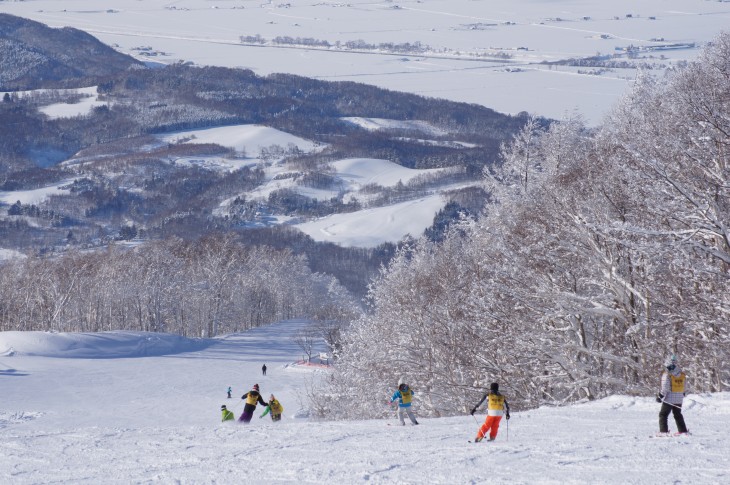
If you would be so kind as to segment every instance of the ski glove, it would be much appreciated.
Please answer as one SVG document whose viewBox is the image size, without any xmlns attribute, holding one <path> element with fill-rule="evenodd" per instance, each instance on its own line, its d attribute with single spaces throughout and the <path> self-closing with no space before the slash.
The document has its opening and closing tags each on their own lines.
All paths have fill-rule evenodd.
<svg viewBox="0 0 730 485">
<path fill-rule="evenodd" d="M 470 413 L 472 416 L 475 414 L 476 410 L 476 408 L 473 408 Z"/>
<path fill-rule="evenodd" d="M 656 400 L 658 403 L 662 403 L 663 401 L 664 395 L 662 393 L 658 393 L 656 399 Z"/>
<path fill-rule="evenodd" d="M 507 421 L 508 420 L 510 419 L 510 415 L 508 412 L 505 416 Z"/>
</svg>

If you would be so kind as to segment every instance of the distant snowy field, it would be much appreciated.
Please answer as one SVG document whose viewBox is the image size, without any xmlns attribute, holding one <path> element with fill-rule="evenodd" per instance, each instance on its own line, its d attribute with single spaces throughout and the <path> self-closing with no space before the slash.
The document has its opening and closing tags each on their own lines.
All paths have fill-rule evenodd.
<svg viewBox="0 0 730 485">
<path fill-rule="evenodd" d="M 22 1 L 0 1 L 0 11 L 26 17 L 57 27 L 70 26 L 85 30 L 111 46 L 151 63 L 169 63 L 185 60 L 198 64 L 249 68 L 261 75 L 284 72 L 327 80 L 363 82 L 394 90 L 484 105 L 505 113 L 526 111 L 558 119 L 576 110 L 591 124 L 598 123 L 637 74 L 634 68 L 597 69 L 547 65 L 551 62 L 577 57 L 619 54 L 624 61 L 628 45 L 651 49 L 639 55 L 647 68 L 661 72 L 681 60 L 694 59 L 700 47 L 730 25 L 730 2 L 703 0 L 615 0 L 608 2 L 589 0 L 534 1 L 528 0 L 353 0 L 345 1 L 193 0 L 30 0 Z M 284 45 L 271 42 L 279 36 L 329 42 L 329 49 L 300 43 Z M 421 50 L 409 54 L 380 47 L 384 44 L 420 44 Z M 241 36 L 258 37 L 262 45 L 241 45 Z M 696 46 L 676 49 L 665 47 L 692 43 Z M 375 47 L 357 49 L 364 44 Z"/>
<path fill-rule="evenodd" d="M 26 256 L 18 251 L 6 249 L 0 248 L 0 262 L 8 259 L 23 258 Z"/>
<path fill-rule="evenodd" d="M 65 180 L 63 182 L 36 189 L 9 191 L 0 191 L 0 202 L 11 205 L 19 201 L 23 204 L 37 204 L 52 195 L 68 193 L 69 189 L 66 187 L 74 180 Z"/>
<path fill-rule="evenodd" d="M 470 415 L 438 419 L 419 419 L 422 425 L 401 427 L 394 419 L 346 422 L 317 422 L 308 419 L 304 391 L 324 370 L 292 365 L 303 356 L 290 338 L 306 323 L 293 321 L 214 339 L 184 339 L 170 335 L 135 332 L 106 332 L 98 334 L 58 334 L 38 332 L 0 332 L 0 483 L 17 484 L 62 483 L 95 484 L 120 483 L 234 483 L 242 480 L 280 484 L 324 483 L 489 484 L 661 484 L 672 483 L 721 484 L 730 482 L 730 442 L 726 425 L 730 420 L 730 393 L 689 396 L 684 414 L 693 436 L 677 438 L 650 438 L 657 428 L 658 404 L 650 397 L 615 396 L 595 402 L 513 413 L 508 425 L 504 422 L 494 443 L 470 444 L 478 425 Z M 281 423 L 255 417 L 249 426 L 220 422 L 221 403 L 241 414 L 240 396 L 258 382 L 266 399 L 273 392 L 286 408 Z M 372 406 L 384 406 L 389 396 L 373 396 Z M 226 387 L 232 386 L 234 399 L 226 399 Z M 266 378 L 260 372 L 264 362 L 269 369 Z"/>
<path fill-rule="evenodd" d="M 346 247 L 375 247 L 386 241 L 391 242 L 397 242 L 407 235 L 415 237 L 421 236 L 426 229 L 432 225 L 434 215 L 446 205 L 446 199 L 437 194 L 431 196 L 399 203 L 383 207 L 373 208 L 345 214 L 335 214 L 312 221 L 299 224 L 295 226 L 316 241 L 323 241 L 330 242 Z"/>
<path fill-rule="evenodd" d="M 160 136 L 161 140 L 168 143 L 182 142 L 186 143 L 203 144 L 211 143 L 231 148 L 235 150 L 256 156 L 262 148 L 278 145 L 284 148 L 291 145 L 307 153 L 315 150 L 316 146 L 314 142 L 297 137 L 266 126 L 252 125 L 233 125 L 227 126 L 177 132 Z"/>
<path fill-rule="evenodd" d="M 107 105 L 107 103 L 98 100 L 97 87 L 92 85 L 92 87 L 75 89 L 57 90 L 60 92 L 74 92 L 83 96 L 78 103 L 57 103 L 45 106 L 39 110 L 52 119 L 63 118 L 69 118 L 77 116 L 82 116 L 88 114 L 93 108 Z"/>
</svg>

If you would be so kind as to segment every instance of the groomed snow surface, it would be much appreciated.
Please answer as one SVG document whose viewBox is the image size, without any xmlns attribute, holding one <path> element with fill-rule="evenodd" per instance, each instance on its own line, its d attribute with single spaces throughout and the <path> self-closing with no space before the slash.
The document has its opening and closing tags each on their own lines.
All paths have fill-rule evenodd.
<svg viewBox="0 0 730 485">
<path fill-rule="evenodd" d="M 317 422 L 306 418 L 305 389 L 326 370 L 294 364 L 303 357 L 291 338 L 306 322 L 292 321 L 210 340 L 189 340 L 167 335 L 136 332 L 107 332 L 99 334 L 56 334 L 37 332 L 0 332 L 0 483 L 17 484 L 56 483 L 92 484 L 123 483 L 240 483 L 243 479 L 262 484 L 437 483 L 441 484 L 494 483 L 717 484 L 730 483 L 730 442 L 727 424 L 730 420 L 730 393 L 689 395 L 684 416 L 693 435 L 686 437 L 656 438 L 658 405 L 651 397 L 616 396 L 591 403 L 513 413 L 508 428 L 504 421 L 496 442 L 471 444 L 478 424 L 470 415 L 437 419 L 419 418 L 421 425 L 400 427 L 395 419 L 346 422 Z M 282 422 L 274 423 L 267 417 L 259 420 L 260 405 L 251 424 L 220 423 L 220 404 L 226 404 L 239 415 L 242 408 L 240 397 L 258 382 L 266 400 L 273 392 L 285 407 Z M 372 406 L 385 406 L 389 396 L 372 396 Z M 226 399 L 226 387 L 232 386 L 234 399 Z M 265 362 L 269 370 L 265 378 L 260 369 Z M 509 396 L 509 383 L 502 384 Z"/>
</svg>

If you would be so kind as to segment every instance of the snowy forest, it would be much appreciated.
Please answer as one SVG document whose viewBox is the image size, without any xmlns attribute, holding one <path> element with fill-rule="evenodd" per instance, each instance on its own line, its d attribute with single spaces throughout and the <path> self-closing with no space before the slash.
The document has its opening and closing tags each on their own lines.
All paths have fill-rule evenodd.
<svg viewBox="0 0 730 485">
<path fill-rule="evenodd" d="M 213 337 L 221 334 L 237 332 L 275 322 L 305 315 L 319 323 L 317 336 L 331 343 L 332 327 L 337 328 L 359 312 L 359 305 L 334 277 L 311 272 L 304 257 L 265 246 L 245 246 L 231 236 L 215 234 L 191 243 L 178 238 L 149 243 L 137 248 L 111 247 L 105 252 L 70 252 L 56 258 L 32 257 L 6 262 L 0 274 L 0 331 L 9 330 L 72 332 L 93 332 L 115 330 L 166 332 L 189 337 Z"/>
<path fill-rule="evenodd" d="M 577 116 L 546 127 L 531 121 L 501 152 L 502 164 L 485 168 L 485 185 L 491 200 L 484 214 L 476 220 L 465 218 L 439 243 L 421 239 L 403 247 L 370 289 L 370 311 L 346 331 L 337 367 L 313 401 L 320 415 L 332 418 L 362 418 L 384 416 L 390 411 L 376 402 L 385 400 L 401 376 L 414 388 L 422 415 L 441 416 L 468 413 L 464 403 L 475 402 L 495 380 L 516 410 L 612 395 L 650 395 L 655 391 L 664 358 L 674 352 L 687 372 L 692 392 L 724 391 L 730 384 L 730 129 L 730 33 L 724 32 L 696 60 L 662 79 L 639 77 L 633 90 L 617 104 L 600 128 L 588 131 Z"/>
</svg>

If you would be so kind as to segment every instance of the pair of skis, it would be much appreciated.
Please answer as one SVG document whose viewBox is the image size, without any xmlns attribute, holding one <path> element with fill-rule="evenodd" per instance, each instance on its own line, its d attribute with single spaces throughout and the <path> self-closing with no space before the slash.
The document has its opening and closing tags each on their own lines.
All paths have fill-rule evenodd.
<svg viewBox="0 0 730 485">
<path fill-rule="evenodd" d="M 649 437 L 656 438 L 667 438 L 676 437 L 687 436 L 691 436 L 691 433 L 688 431 L 683 433 L 681 432 L 677 432 L 673 433 L 667 432 L 666 433 L 662 432 L 658 432 L 654 435 L 653 435 Z"/>
<path fill-rule="evenodd" d="M 684 433 L 677 432 L 673 433 L 663 433 L 659 432 L 649 437 L 654 438 L 669 438 L 685 436 L 691 436 L 691 433 L 688 432 Z M 479 441 L 472 440 L 468 440 L 468 443 L 473 443 L 488 442 L 495 441 L 493 440 L 484 439 Z"/>
</svg>

